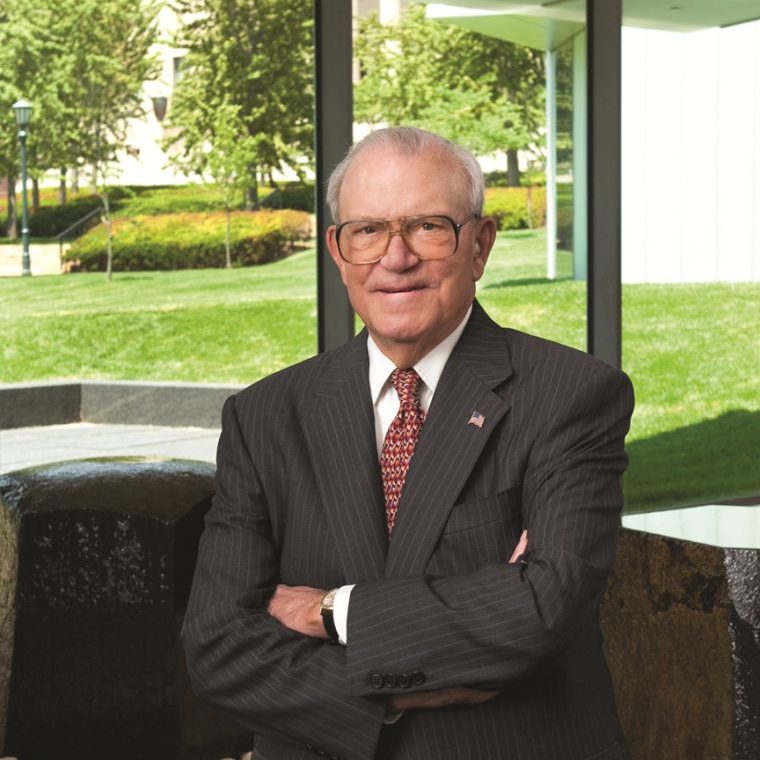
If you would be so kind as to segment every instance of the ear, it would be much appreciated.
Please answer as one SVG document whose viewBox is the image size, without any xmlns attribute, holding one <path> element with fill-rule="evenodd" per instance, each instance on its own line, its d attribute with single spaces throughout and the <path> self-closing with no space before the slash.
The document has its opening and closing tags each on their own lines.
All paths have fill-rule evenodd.
<svg viewBox="0 0 760 760">
<path fill-rule="evenodd" d="M 491 217 L 486 217 L 475 221 L 478 226 L 475 235 L 475 239 L 473 247 L 473 281 L 479 280 L 482 276 L 490 253 L 495 241 L 496 235 L 496 226 L 494 221 Z"/>
<path fill-rule="evenodd" d="M 335 264 L 339 269 L 342 281 L 346 286 L 346 263 L 342 258 L 339 251 L 336 236 L 336 230 L 337 228 L 334 224 L 329 226 L 326 232 L 326 243 L 330 254 Z"/>
</svg>

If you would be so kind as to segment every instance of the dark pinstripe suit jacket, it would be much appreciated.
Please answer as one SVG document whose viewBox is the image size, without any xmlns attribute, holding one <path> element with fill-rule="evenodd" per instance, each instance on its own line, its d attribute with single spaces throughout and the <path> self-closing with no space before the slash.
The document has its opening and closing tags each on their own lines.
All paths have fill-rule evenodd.
<svg viewBox="0 0 760 760">
<path fill-rule="evenodd" d="M 598 607 L 612 562 L 622 500 L 619 479 L 627 461 L 622 447 L 633 404 L 631 384 L 623 374 L 580 352 L 496 326 L 476 303 L 472 316 L 441 377 L 408 474 L 391 543 L 385 537 L 383 500 L 370 402 L 366 337 L 273 375 L 227 401 L 219 447 L 217 493 L 206 524 L 183 634 L 195 691 L 256 733 L 256 757 L 271 760 L 331 756 L 355 760 L 458 760 L 627 758 L 618 725 L 598 627 Z M 349 646 L 336 646 L 290 632 L 265 613 L 267 599 L 276 583 L 327 588 L 355 582 L 348 618 Z M 392 727 L 382 725 L 387 695 L 405 689 L 435 689 L 457 685 L 500 690 L 500 695 L 485 704 L 408 712 Z M 530 534 L 526 567 L 506 564 L 524 526 Z M 486 417 L 482 429 L 466 423 L 475 409 Z"/>
</svg>

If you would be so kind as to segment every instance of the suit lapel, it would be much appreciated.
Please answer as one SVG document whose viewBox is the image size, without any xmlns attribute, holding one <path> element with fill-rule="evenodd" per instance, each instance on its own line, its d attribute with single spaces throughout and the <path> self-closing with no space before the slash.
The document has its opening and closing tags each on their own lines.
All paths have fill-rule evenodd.
<svg viewBox="0 0 760 760">
<path fill-rule="evenodd" d="M 347 583 L 382 578 L 386 559 L 387 541 L 385 534 L 384 503 L 375 441 L 374 418 L 369 389 L 366 334 L 362 333 L 344 348 L 334 353 L 315 384 L 313 402 L 305 412 L 301 421 L 328 524 L 334 536 Z"/>
<path fill-rule="evenodd" d="M 423 572 L 458 495 L 464 486 L 492 432 L 509 408 L 509 401 L 494 391 L 512 372 L 505 332 L 492 322 L 476 303 L 469 323 L 444 369 L 412 460 L 398 509 L 396 525 L 388 553 L 386 576 L 416 575 Z M 467 422 L 475 410 L 485 417 L 482 428 Z"/>
</svg>

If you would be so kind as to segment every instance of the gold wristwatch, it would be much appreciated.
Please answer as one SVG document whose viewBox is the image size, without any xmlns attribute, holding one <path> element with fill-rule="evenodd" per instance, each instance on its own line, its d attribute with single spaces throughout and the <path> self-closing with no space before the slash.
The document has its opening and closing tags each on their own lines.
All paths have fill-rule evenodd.
<svg viewBox="0 0 760 760">
<path fill-rule="evenodd" d="M 322 619 L 324 628 L 330 640 L 335 644 L 339 643 L 339 636 L 334 621 L 334 603 L 336 594 L 338 589 L 334 588 L 327 592 L 323 597 L 321 601 L 320 612 Z"/>
</svg>

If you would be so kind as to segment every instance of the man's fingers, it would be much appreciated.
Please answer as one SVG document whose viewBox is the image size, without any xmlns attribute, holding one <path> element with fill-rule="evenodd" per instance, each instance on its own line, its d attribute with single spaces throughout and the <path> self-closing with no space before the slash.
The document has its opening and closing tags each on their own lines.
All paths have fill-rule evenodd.
<svg viewBox="0 0 760 760">
<path fill-rule="evenodd" d="M 456 704 L 478 704 L 488 701 L 497 695 L 498 691 L 490 691 L 480 690 L 464 687 L 453 687 L 434 691 L 394 694 L 389 701 L 389 709 L 394 712 L 415 709 L 433 709 Z"/>
<path fill-rule="evenodd" d="M 527 549 L 528 543 L 528 539 L 527 530 L 524 530 L 508 562 L 513 565 L 521 555 L 524 554 Z"/>
<path fill-rule="evenodd" d="M 320 602 L 326 591 L 303 586 L 288 586 L 280 583 L 275 589 L 267 604 L 267 612 L 285 627 L 308 636 L 320 638 L 327 638 L 320 614 Z"/>
</svg>

